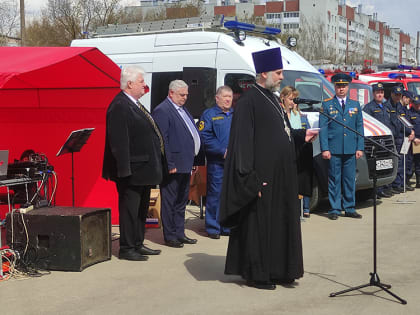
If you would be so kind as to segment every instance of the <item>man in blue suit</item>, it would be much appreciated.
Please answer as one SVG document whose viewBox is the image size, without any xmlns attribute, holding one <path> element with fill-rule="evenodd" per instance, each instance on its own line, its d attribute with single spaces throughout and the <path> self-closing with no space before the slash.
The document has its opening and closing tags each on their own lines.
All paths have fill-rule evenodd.
<svg viewBox="0 0 420 315">
<path fill-rule="evenodd" d="M 363 156 L 364 144 L 364 139 L 324 115 L 320 114 L 319 121 L 320 129 L 320 144 L 323 158 L 329 160 L 329 169 L 328 192 L 331 209 L 328 213 L 328 218 L 335 221 L 344 209 L 346 217 L 359 218 L 363 217 L 355 211 L 355 184 L 356 160 Z M 336 95 L 332 98 L 325 100 L 322 104 L 322 111 L 333 118 L 363 135 L 363 119 L 360 104 L 356 101 L 350 99 L 347 95 L 352 78 L 348 75 L 343 73 L 338 73 L 332 77 L 331 81 L 334 83 Z"/>
<path fill-rule="evenodd" d="M 198 240 L 189 238 L 185 235 L 184 231 L 185 211 L 188 198 L 191 172 L 194 162 L 194 158 L 198 153 L 200 149 L 200 138 L 198 130 L 190 113 L 184 108 L 188 95 L 188 86 L 183 80 L 175 80 L 170 83 L 168 97 L 154 109 L 152 115 L 158 126 L 162 134 L 165 150 L 169 174 L 160 186 L 162 199 L 161 206 L 161 213 L 164 237 L 166 245 L 171 247 L 180 248 L 187 244 L 195 244 Z"/>
<path fill-rule="evenodd" d="M 216 105 L 206 110 L 201 117 L 199 127 L 200 132 L 205 149 L 205 153 L 207 160 L 207 185 L 206 202 L 205 225 L 208 236 L 213 239 L 219 239 L 221 235 L 229 235 L 229 229 L 221 227 L 219 221 L 220 197 L 223 179 L 224 165 L 229 139 L 233 111 L 232 107 L 233 92 L 229 86 L 220 86 L 216 92 Z"/>
</svg>

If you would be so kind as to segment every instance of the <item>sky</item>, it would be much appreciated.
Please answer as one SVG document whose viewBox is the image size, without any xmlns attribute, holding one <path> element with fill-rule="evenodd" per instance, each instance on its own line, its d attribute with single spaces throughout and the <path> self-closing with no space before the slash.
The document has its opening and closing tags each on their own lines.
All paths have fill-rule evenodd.
<svg viewBox="0 0 420 315">
<path fill-rule="evenodd" d="M 420 0 L 347 0 L 347 5 L 355 7 L 359 4 L 363 4 L 362 13 L 367 14 L 378 13 L 378 20 L 385 22 L 391 27 L 397 27 L 414 37 L 418 36 L 416 31 L 420 31 Z M 26 10 L 29 14 L 40 10 L 40 8 L 45 6 L 48 0 L 26 0 L 25 2 Z M 129 4 L 134 5 L 140 2 L 137 0 L 122 0 L 122 4 Z"/>
</svg>

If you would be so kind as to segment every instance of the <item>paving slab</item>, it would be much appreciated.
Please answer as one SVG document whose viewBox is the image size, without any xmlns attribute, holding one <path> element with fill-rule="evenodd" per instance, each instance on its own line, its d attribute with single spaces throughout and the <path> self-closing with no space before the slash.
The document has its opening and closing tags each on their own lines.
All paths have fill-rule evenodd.
<svg viewBox="0 0 420 315">
<path fill-rule="evenodd" d="M 314 213 L 302 223 L 305 276 L 289 286 L 279 286 L 272 292 L 247 287 L 240 277 L 223 275 L 228 237 L 215 240 L 206 237 L 204 221 L 199 218 L 199 208 L 194 206 L 187 207 L 186 235 L 198 239 L 197 245 L 186 245 L 180 249 L 170 248 L 163 245 L 161 229 L 147 229 L 145 244 L 150 247 L 163 250 L 160 256 L 151 256 L 148 262 L 120 261 L 116 256 L 118 252 L 118 241 L 113 241 L 113 255 L 111 260 L 91 266 L 81 272 L 68 272 L 52 271 L 36 278 L 14 279 L 0 282 L 0 314 L 204 314 L 420 314 L 420 306 L 417 301 L 420 295 L 420 213 L 420 189 L 415 191 L 406 193 L 406 199 L 416 201 L 411 204 L 396 203 L 404 198 L 400 195 L 378 201 L 377 212 L 378 237 L 377 271 L 381 281 L 392 285 L 391 291 L 408 301 L 408 305 L 402 305 L 391 296 L 376 287 L 370 287 L 331 298 L 328 294 L 354 286 L 368 283 L 373 269 L 373 209 L 371 200 L 358 204 L 357 209 L 363 216 L 361 220 L 341 217 L 336 221 L 329 220 L 323 211 Z"/>
</svg>

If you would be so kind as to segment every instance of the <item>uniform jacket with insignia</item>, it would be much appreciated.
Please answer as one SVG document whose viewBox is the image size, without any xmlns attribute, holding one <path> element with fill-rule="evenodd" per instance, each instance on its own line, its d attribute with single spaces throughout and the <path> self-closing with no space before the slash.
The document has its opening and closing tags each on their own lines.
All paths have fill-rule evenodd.
<svg viewBox="0 0 420 315">
<path fill-rule="evenodd" d="M 372 100 L 372 101 L 365 105 L 363 109 L 363 111 L 367 113 L 379 121 L 384 124 L 389 128 L 390 128 L 393 134 L 395 133 L 394 126 L 391 121 L 391 115 L 395 113 L 395 109 L 392 113 L 392 109 L 391 106 L 388 102 L 381 103 L 383 104 L 379 104 L 374 100 Z"/>
<path fill-rule="evenodd" d="M 231 108 L 229 112 L 225 113 L 221 108 L 216 105 L 215 106 L 204 111 L 200 120 L 199 127 L 201 138 L 203 143 L 206 156 L 208 161 L 224 161 L 224 156 L 228 145 L 230 130 L 232 119 L 233 109 Z"/>
<path fill-rule="evenodd" d="M 416 111 L 413 107 L 408 110 L 407 111 L 407 118 L 413 126 L 414 132 L 415 132 L 415 136 L 416 138 L 420 138 L 420 111 Z"/>
<path fill-rule="evenodd" d="M 333 121 L 320 113 L 319 118 L 321 151 L 329 151 L 333 154 L 355 154 L 357 150 L 364 151 L 364 139 L 341 125 Z M 363 135 L 364 134 L 362 113 L 360 105 L 357 101 L 352 100 L 347 97 L 344 112 L 341 105 L 336 97 L 325 100 L 322 104 L 322 111 L 333 118 Z"/>
</svg>

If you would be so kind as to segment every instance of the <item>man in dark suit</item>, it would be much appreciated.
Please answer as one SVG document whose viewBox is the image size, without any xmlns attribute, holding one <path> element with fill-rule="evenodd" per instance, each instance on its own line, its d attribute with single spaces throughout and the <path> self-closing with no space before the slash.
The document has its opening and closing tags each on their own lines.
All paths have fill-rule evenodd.
<svg viewBox="0 0 420 315">
<path fill-rule="evenodd" d="M 102 177 L 115 181 L 119 197 L 120 248 L 119 259 L 142 261 L 149 259 L 147 255 L 155 255 L 160 254 L 160 250 L 153 250 L 143 245 L 144 238 L 146 217 L 149 205 L 151 186 L 160 184 L 163 176 L 162 165 L 164 150 L 162 136 L 152 117 L 138 100 L 145 94 L 146 84 L 144 80 L 144 70 L 138 66 L 129 66 L 123 68 L 121 72 L 121 91 L 113 100 L 109 106 L 106 117 L 106 135 Z"/>
<path fill-rule="evenodd" d="M 191 172 L 194 161 L 194 157 L 198 154 L 201 145 L 198 130 L 190 113 L 183 107 L 188 97 L 188 86 L 183 80 L 175 80 L 170 83 L 168 97 L 160 104 L 155 108 L 152 114 L 162 133 L 168 166 L 169 174 L 160 186 L 162 199 L 161 210 L 164 238 L 167 246 L 178 248 L 182 247 L 186 244 L 195 244 L 198 240 L 189 238 L 185 235 L 184 231 L 185 211 L 188 198 Z"/>
</svg>

